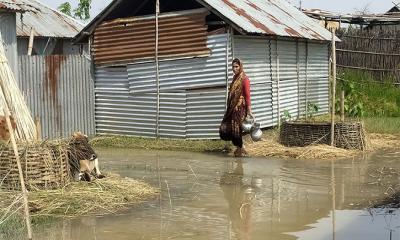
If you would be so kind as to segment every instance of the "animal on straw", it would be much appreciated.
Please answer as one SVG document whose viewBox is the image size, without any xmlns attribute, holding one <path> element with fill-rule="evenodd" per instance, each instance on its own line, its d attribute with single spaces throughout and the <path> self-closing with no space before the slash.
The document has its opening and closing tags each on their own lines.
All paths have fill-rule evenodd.
<svg viewBox="0 0 400 240">
<path fill-rule="evenodd" d="M 99 167 L 99 163 L 97 155 L 89 143 L 88 137 L 80 132 L 75 132 L 72 136 L 69 143 L 68 156 L 69 162 L 71 167 L 71 171 L 72 175 L 76 181 L 83 180 L 87 181 L 91 181 L 93 177 L 96 178 L 102 178 L 105 176 L 101 174 Z"/>
<path fill-rule="evenodd" d="M 0 140 L 5 141 L 9 141 L 11 136 L 10 137 L 10 132 L 8 128 L 5 116 L 0 116 Z M 16 123 L 13 117 L 11 115 L 10 117 L 10 121 L 13 129 L 14 131 L 17 127 Z"/>
</svg>

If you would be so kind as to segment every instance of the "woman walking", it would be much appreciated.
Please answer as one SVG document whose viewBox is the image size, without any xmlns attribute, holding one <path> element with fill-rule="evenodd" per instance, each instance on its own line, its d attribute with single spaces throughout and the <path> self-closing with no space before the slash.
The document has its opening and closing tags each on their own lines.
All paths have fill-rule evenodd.
<svg viewBox="0 0 400 240">
<path fill-rule="evenodd" d="M 243 70 L 243 65 L 241 61 L 237 58 L 232 61 L 232 68 L 234 75 L 232 82 L 230 85 L 227 106 L 227 108 L 219 130 L 221 140 L 230 141 L 237 147 L 234 153 L 235 157 L 240 157 L 246 154 L 246 152 L 243 147 L 242 132 L 242 123 L 245 119 L 247 115 L 253 117 L 251 110 L 250 89 L 250 82 Z"/>
</svg>

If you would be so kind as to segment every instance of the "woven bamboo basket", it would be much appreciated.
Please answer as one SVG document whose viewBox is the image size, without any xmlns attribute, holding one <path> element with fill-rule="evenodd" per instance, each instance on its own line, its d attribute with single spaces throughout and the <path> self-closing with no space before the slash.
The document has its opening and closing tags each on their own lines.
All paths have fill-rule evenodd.
<svg viewBox="0 0 400 240">
<path fill-rule="evenodd" d="M 331 123 L 327 122 L 309 123 L 311 122 L 286 122 L 282 124 L 280 132 L 280 143 L 286 146 L 298 146 L 302 147 L 311 145 L 322 144 L 330 144 L 331 138 Z M 334 143 L 335 147 L 347 149 L 367 150 L 367 137 L 362 122 L 339 122 L 335 124 L 335 134 Z"/>
<path fill-rule="evenodd" d="M 54 189 L 63 187 L 71 181 L 70 172 L 70 167 L 68 162 L 66 146 L 51 144 L 31 144 L 29 145 L 21 145 L 18 147 L 20 156 L 23 173 L 26 185 L 28 189 Z M 12 147 L 7 145 L 2 145 L 0 151 L 0 186 L 7 189 L 16 190 L 20 189 L 19 177 L 17 165 Z"/>
</svg>

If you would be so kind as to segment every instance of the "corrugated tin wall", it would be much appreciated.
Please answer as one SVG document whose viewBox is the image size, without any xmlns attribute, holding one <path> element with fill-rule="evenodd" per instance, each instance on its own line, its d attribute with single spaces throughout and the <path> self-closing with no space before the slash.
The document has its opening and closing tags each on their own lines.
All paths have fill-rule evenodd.
<svg viewBox="0 0 400 240">
<path fill-rule="evenodd" d="M 278 43 L 279 74 L 279 92 L 280 112 L 279 116 L 282 117 L 285 111 L 288 111 L 292 118 L 297 118 L 298 114 L 299 95 L 298 86 L 299 82 L 297 68 L 297 45 L 295 41 L 287 41 L 280 40 L 276 43 Z"/>
<path fill-rule="evenodd" d="M 96 65 L 103 64 L 128 63 L 138 59 L 152 59 L 155 54 L 155 20 L 154 16 L 118 19 L 102 23 L 96 29 L 94 35 L 94 40 L 92 48 Z M 180 57 L 184 56 L 189 57 L 209 55 L 209 51 L 206 46 L 207 34 L 207 28 L 205 18 L 208 13 L 207 9 L 198 9 L 200 10 L 184 11 L 159 15 L 159 57 Z"/>
<path fill-rule="evenodd" d="M 271 73 L 271 64 L 269 42 L 261 38 L 251 38 L 238 36 L 234 38 L 235 58 L 241 59 L 244 65 L 244 70 L 251 82 L 251 89 L 252 111 L 257 121 L 261 123 L 261 127 L 268 127 L 274 125 L 273 114 L 272 92 L 273 80 Z"/>
<path fill-rule="evenodd" d="M 219 138 L 218 129 L 225 110 L 227 63 L 232 59 L 227 59 L 227 48 L 228 34 L 208 36 L 207 45 L 212 54 L 208 57 L 164 61 L 160 62 L 160 123 L 159 130 L 161 138 Z M 96 71 L 96 123 L 98 133 L 109 134 L 137 135 L 151 137 L 155 137 L 156 131 L 156 89 L 155 62 L 131 64 L 126 67 L 98 67 Z"/>
<path fill-rule="evenodd" d="M 144 94 L 137 96 L 132 96 L 129 92 L 128 76 L 126 67 L 106 67 L 96 69 L 95 80 L 95 93 L 96 105 L 95 109 L 96 127 L 97 133 L 104 134 L 137 135 L 135 136 L 155 137 L 156 115 L 156 94 Z"/>
<path fill-rule="evenodd" d="M 323 114 L 329 112 L 328 94 L 329 96 L 328 63 L 329 53 L 327 44 L 321 43 L 311 43 L 298 40 L 281 40 L 269 39 L 245 36 L 235 36 L 234 41 L 234 56 L 240 58 L 244 63 L 244 68 L 246 73 L 250 78 L 252 90 L 252 109 L 255 114 L 256 119 L 265 127 L 278 125 L 280 118 L 285 117 L 283 113 L 287 110 L 293 120 L 300 116 L 304 116 L 307 110 L 306 105 L 311 102 L 316 104 L 320 108 L 318 114 Z"/>
<path fill-rule="evenodd" d="M 299 64 L 299 105 L 301 116 L 304 117 L 307 110 L 307 97 L 309 89 L 308 88 L 308 60 L 309 62 L 308 55 L 308 45 L 306 42 L 300 41 L 302 42 L 298 42 Z"/>
<path fill-rule="evenodd" d="M 237 36 L 230 43 L 228 34 L 208 36 L 207 47 L 212 50 L 210 57 L 160 61 L 160 138 L 215 139 L 219 138 L 218 128 L 226 107 L 226 100 L 227 74 L 230 82 L 232 78 L 231 65 L 232 56 L 242 59 L 246 74 L 250 77 L 251 85 L 252 108 L 258 122 L 264 127 L 276 126 L 285 109 L 288 110 L 293 118 L 305 113 L 305 100 L 308 95 L 308 101 L 316 101 L 320 106 L 324 106 L 328 103 L 327 89 L 328 81 L 328 51 L 326 44 L 310 43 L 298 41 L 286 41 L 262 38 Z M 155 137 L 156 129 L 156 91 L 155 64 L 151 62 L 129 64 L 125 67 L 97 67 L 96 74 L 96 120 L 97 132 L 103 134 L 116 134 Z M 327 112 L 325 107 L 320 110 Z M 230 49 L 231 44 L 234 50 Z"/>
<path fill-rule="evenodd" d="M 325 113 L 329 112 L 329 53 L 328 44 L 312 43 L 308 43 L 308 65 L 307 72 L 308 80 L 307 101 L 318 105 L 320 109 L 318 113 Z"/>
<path fill-rule="evenodd" d="M 161 61 L 159 65 L 160 91 L 163 92 L 168 92 L 180 90 L 217 87 L 224 87 L 226 84 L 226 35 L 216 35 L 208 37 L 207 46 L 212 50 L 212 54 L 208 57 L 181 59 L 177 60 Z M 155 71 L 156 67 L 154 62 L 148 63 L 128 64 L 129 91 L 134 95 L 141 93 L 156 92 L 156 75 Z"/>
<path fill-rule="evenodd" d="M 68 137 L 75 131 L 80 131 L 86 134 L 91 135 L 95 134 L 94 113 L 94 83 L 90 73 L 90 62 L 87 58 L 80 56 L 73 55 L 69 56 L 18 56 L 20 70 L 19 73 L 19 86 L 24 95 L 34 117 L 37 116 L 41 119 L 42 134 L 43 138 L 51 138 Z"/>
<path fill-rule="evenodd" d="M 14 73 L 16 79 L 17 77 L 18 79 L 18 67 L 17 48 L 16 25 L 16 14 L 14 13 L 10 13 L 0 12 L 0 32 L 2 36 L 3 42 L 5 48 L 6 56 L 9 62 L 10 66 Z"/>
</svg>

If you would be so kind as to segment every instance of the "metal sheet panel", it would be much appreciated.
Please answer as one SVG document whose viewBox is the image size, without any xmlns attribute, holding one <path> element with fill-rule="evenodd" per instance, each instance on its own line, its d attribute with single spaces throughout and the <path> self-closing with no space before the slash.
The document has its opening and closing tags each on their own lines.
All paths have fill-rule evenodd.
<svg viewBox="0 0 400 240">
<path fill-rule="evenodd" d="M 161 138 L 186 138 L 186 121 L 187 117 L 186 108 L 186 91 L 176 93 L 162 93 L 160 96 L 160 120 L 159 133 Z"/>
<path fill-rule="evenodd" d="M 161 61 L 159 64 L 160 91 L 163 92 L 167 92 L 179 90 L 202 88 L 219 87 L 226 86 L 226 68 L 227 34 L 223 34 L 219 35 L 212 35 L 208 37 L 207 46 L 211 51 L 211 55 L 208 57 Z M 149 63 L 128 64 L 128 69 L 129 87 L 132 94 L 156 92 L 156 83 L 155 62 Z"/>
<path fill-rule="evenodd" d="M 94 111 L 94 84 L 90 72 L 90 61 L 84 57 L 80 56 L 19 56 L 20 73 L 19 78 L 19 86 L 25 97 L 33 116 L 37 116 L 41 119 L 42 137 L 51 139 L 70 136 L 75 131 L 81 131 L 87 134 L 91 135 L 95 134 Z"/>
<path fill-rule="evenodd" d="M 328 44 L 324 44 L 308 43 L 308 63 L 307 74 L 308 78 L 307 101 L 316 104 L 320 107 L 318 114 L 329 113 L 329 53 Z"/>
<path fill-rule="evenodd" d="M 151 137 L 155 137 L 156 115 L 156 94 L 142 94 L 133 96 L 129 92 L 127 71 L 125 66 L 116 68 L 110 67 L 105 68 L 96 68 L 96 78 L 95 88 L 96 98 L 96 129 L 99 134 L 106 134 L 127 135 Z"/>
<path fill-rule="evenodd" d="M 261 127 L 269 127 L 274 125 L 273 116 L 272 89 L 271 63 L 270 54 L 270 47 L 269 40 L 264 38 L 245 37 L 241 36 L 235 36 L 234 41 L 235 52 L 235 57 L 241 59 L 244 65 L 245 74 L 249 77 L 251 84 L 251 91 L 252 111 L 256 118 L 257 122 L 261 123 Z"/>
<path fill-rule="evenodd" d="M 95 62 L 97 65 L 104 64 L 129 63 L 139 59 L 154 59 L 155 53 L 155 17 L 151 17 L 129 18 L 112 20 L 108 22 L 104 22 L 96 28 L 94 35 L 94 41 L 92 47 Z M 159 18 L 159 58 L 172 57 L 182 57 L 205 56 L 209 56 L 209 51 L 206 44 L 207 36 L 207 30 L 205 18 L 208 13 L 205 9 L 190 11 L 184 11 L 177 13 L 171 13 L 161 14 Z"/>
<path fill-rule="evenodd" d="M 221 122 L 224 115 L 226 102 L 225 97 L 226 90 L 224 88 L 206 91 L 189 91 L 187 94 L 187 139 L 219 139 L 219 127 Z"/>
<path fill-rule="evenodd" d="M 308 39 L 329 41 L 331 38 L 331 33 L 323 27 L 319 25 L 318 21 L 313 20 L 285 0 L 271 0 L 267 1 L 263 0 L 234 0 L 199 0 L 199 2 L 205 4 L 212 11 L 228 19 L 242 31 L 246 33 L 252 33 L 270 35 L 275 35 L 289 37 L 303 38 Z"/>
<path fill-rule="evenodd" d="M 278 126 L 280 119 L 278 111 L 280 110 L 279 105 L 278 96 L 279 98 L 278 83 L 278 78 L 279 74 L 278 69 L 278 40 L 275 40 L 271 39 L 270 41 L 269 39 L 270 49 L 271 55 L 270 56 L 272 79 L 273 79 L 272 84 L 272 99 L 273 111 L 272 109 L 273 114 L 273 118 L 274 126 Z"/>
<path fill-rule="evenodd" d="M 14 13 L 9 13 L 1 12 L 0 15 L 0 31 L 2 38 L 2 44 L 4 44 L 5 52 L 7 58 L 10 66 L 14 74 L 15 78 L 18 78 L 18 66 L 17 49 L 16 26 L 16 14 Z"/>
<path fill-rule="evenodd" d="M 299 42 L 299 58 L 298 56 L 299 62 L 299 91 L 300 117 L 304 117 L 307 111 L 307 101 L 308 83 L 307 76 L 308 60 L 309 62 L 308 55 L 308 43 L 306 42 Z"/>
<path fill-rule="evenodd" d="M 297 62 L 297 58 L 296 41 L 286 41 L 278 40 L 278 47 L 279 69 L 279 94 L 280 110 L 279 117 L 282 117 L 285 111 L 289 112 L 292 118 L 297 118 L 298 114 L 299 99 L 298 92 L 298 83 Z"/>
</svg>

